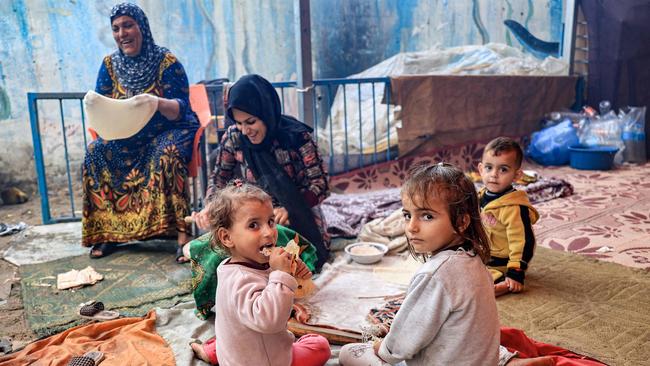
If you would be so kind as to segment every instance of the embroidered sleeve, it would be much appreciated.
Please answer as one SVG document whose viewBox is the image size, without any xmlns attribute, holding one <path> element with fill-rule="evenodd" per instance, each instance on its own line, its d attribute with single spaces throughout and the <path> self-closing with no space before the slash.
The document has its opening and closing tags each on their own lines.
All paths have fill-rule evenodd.
<svg viewBox="0 0 650 366">
<path fill-rule="evenodd" d="M 237 164 L 236 155 L 239 146 L 238 141 L 236 138 L 236 126 L 231 126 L 223 136 L 220 144 L 218 148 L 217 156 L 214 168 L 210 176 L 208 186 L 207 199 L 210 200 L 216 191 L 226 186 L 229 181 L 233 179 L 234 175 L 234 170 Z"/>
<path fill-rule="evenodd" d="M 317 205 L 329 196 L 329 187 L 327 173 L 325 169 L 323 161 L 321 157 L 310 133 L 305 132 L 303 136 L 305 142 L 298 150 L 301 159 L 305 169 L 304 173 L 309 183 L 307 190 L 307 192 L 303 193 L 307 201 L 312 207 Z"/>
</svg>

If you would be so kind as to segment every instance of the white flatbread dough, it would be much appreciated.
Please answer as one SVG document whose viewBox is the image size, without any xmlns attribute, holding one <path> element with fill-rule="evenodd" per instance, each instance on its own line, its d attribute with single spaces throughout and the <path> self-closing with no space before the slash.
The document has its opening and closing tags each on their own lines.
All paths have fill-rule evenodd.
<svg viewBox="0 0 650 366">
<path fill-rule="evenodd" d="M 129 138 L 137 133 L 146 125 L 158 108 L 158 97 L 148 94 L 140 94 L 128 99 L 115 99 L 106 97 L 91 90 L 86 93 L 84 100 L 84 104 L 88 121 L 88 126 L 95 130 L 99 136 L 106 140 L 112 140 Z"/>
</svg>

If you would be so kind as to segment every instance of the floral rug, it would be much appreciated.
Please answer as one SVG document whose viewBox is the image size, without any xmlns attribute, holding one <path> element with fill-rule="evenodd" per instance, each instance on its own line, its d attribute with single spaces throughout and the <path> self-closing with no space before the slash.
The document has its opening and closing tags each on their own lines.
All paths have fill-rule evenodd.
<svg viewBox="0 0 650 366">
<path fill-rule="evenodd" d="M 567 180 L 574 186 L 573 196 L 535 204 L 541 215 L 540 221 L 534 226 L 538 245 L 632 267 L 650 269 L 650 178 L 650 164 L 640 165 L 625 165 L 611 171 L 581 171 L 566 167 L 551 167 L 529 166 L 544 176 L 553 176 Z"/>
<path fill-rule="evenodd" d="M 403 158 L 358 169 L 347 173 L 334 176 L 330 178 L 330 185 L 334 191 L 347 193 L 360 192 L 382 189 L 400 187 L 402 183 L 405 179 L 409 171 L 415 164 L 444 162 L 453 164 L 465 171 L 476 170 L 477 165 L 481 158 L 484 147 L 487 143 L 474 143 L 466 145 L 448 148 L 429 154 Z"/>
</svg>

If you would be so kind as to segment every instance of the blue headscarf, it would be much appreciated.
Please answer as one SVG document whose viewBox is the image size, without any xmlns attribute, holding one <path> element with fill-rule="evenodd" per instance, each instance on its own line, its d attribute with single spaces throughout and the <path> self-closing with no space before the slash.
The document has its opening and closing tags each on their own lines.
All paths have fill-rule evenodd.
<svg viewBox="0 0 650 366">
<path fill-rule="evenodd" d="M 140 94 L 154 83 L 158 74 L 159 66 L 165 55 L 170 51 L 166 48 L 156 45 L 151 33 L 147 17 L 141 8 L 134 4 L 128 3 L 122 3 L 114 6 L 111 12 L 110 17 L 111 25 L 115 18 L 122 16 L 128 16 L 134 19 L 138 25 L 142 36 L 142 45 L 139 55 L 132 57 L 125 55 L 119 47 L 110 57 L 116 75 L 119 83 L 126 89 L 128 94 L 135 95 Z"/>
</svg>

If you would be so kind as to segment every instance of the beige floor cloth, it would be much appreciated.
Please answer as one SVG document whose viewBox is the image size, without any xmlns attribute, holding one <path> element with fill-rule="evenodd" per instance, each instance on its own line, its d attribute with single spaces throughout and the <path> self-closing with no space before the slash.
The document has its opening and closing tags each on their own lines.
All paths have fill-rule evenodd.
<svg viewBox="0 0 650 366">
<path fill-rule="evenodd" d="M 158 98 L 149 94 L 140 94 L 128 99 L 115 99 L 106 97 L 91 90 L 87 92 L 84 98 L 84 105 L 88 119 L 88 126 L 96 131 L 100 137 L 106 140 L 112 140 L 129 138 L 137 133 L 147 124 L 158 108 Z"/>
<path fill-rule="evenodd" d="M 363 265 L 348 261 L 346 256 L 342 255 L 331 265 L 326 265 L 323 269 L 321 274 L 314 282 L 319 289 L 313 296 L 296 302 L 307 308 L 312 317 L 305 323 L 309 325 L 331 325 L 343 330 L 355 332 L 362 332 L 372 325 L 367 319 L 370 309 L 380 307 L 385 303 L 384 297 L 397 295 L 405 292 L 412 276 L 420 265 L 409 257 L 392 255 L 384 257 L 381 262 L 371 265 Z"/>
</svg>

